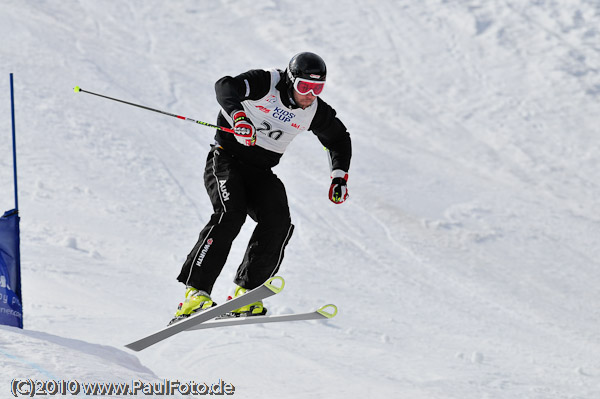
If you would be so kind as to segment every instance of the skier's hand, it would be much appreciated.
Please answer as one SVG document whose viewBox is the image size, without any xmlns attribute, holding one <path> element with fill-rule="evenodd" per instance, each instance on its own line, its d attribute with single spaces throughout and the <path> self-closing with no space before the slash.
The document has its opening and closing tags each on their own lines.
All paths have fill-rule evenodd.
<svg viewBox="0 0 600 399">
<path fill-rule="evenodd" d="M 337 169 L 332 172 L 331 177 L 332 178 L 329 193 L 329 198 L 333 203 L 338 204 L 342 203 L 348 198 L 348 194 L 347 185 L 348 175 L 344 170 Z"/>
<path fill-rule="evenodd" d="M 256 130 L 252 122 L 246 115 L 244 111 L 237 111 L 232 114 L 234 123 L 234 135 L 237 141 L 246 146 L 254 146 L 256 142 Z"/>
</svg>

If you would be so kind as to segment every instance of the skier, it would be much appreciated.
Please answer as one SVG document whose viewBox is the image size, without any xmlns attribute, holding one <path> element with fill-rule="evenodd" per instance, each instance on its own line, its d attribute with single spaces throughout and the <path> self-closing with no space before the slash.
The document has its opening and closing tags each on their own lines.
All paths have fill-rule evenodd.
<svg viewBox="0 0 600 399">
<path fill-rule="evenodd" d="M 177 279 L 186 285 L 185 300 L 179 307 L 172 322 L 216 305 L 210 297 L 213 286 L 225 263 L 233 241 L 239 232 L 248 215 L 257 223 L 234 281 L 237 286 L 234 293 L 234 298 L 258 286 L 277 273 L 294 228 L 291 222 L 286 192 L 283 184 L 271 169 L 278 164 L 286 148 L 295 136 L 306 130 L 311 130 L 328 150 L 331 170 L 329 199 L 338 205 L 348 198 L 347 184 L 351 155 L 351 139 L 346 127 L 336 116 L 336 111 L 319 97 L 326 82 L 326 65 L 322 58 L 314 53 L 305 52 L 294 55 L 285 71 L 274 69 L 269 71 L 254 69 L 234 77 L 226 76 L 215 82 L 216 98 L 222 109 L 217 117 L 218 126 L 233 127 L 235 134 L 218 130 L 208 155 L 204 175 L 205 186 L 213 206 L 214 212 L 186 260 Z M 261 315 L 267 312 L 260 301 L 233 311 L 234 315 Z"/>
</svg>

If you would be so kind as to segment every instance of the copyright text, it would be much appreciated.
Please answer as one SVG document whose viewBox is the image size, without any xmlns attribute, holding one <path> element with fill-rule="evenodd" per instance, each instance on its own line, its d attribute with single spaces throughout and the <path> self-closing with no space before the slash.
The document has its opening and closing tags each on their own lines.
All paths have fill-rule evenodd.
<svg viewBox="0 0 600 399">
<path fill-rule="evenodd" d="M 161 395 L 165 396 L 184 395 L 200 396 L 209 395 L 234 395 L 236 386 L 222 380 L 211 384 L 191 381 L 185 382 L 175 381 L 165 379 L 157 382 L 146 382 L 139 380 L 123 383 L 94 382 L 88 383 L 75 380 L 45 380 L 23 379 L 13 379 L 11 385 L 11 392 L 14 397 L 30 397 L 46 395 L 65 395 L 104 396 L 114 395 L 131 396 L 142 395 L 146 396 Z"/>
</svg>

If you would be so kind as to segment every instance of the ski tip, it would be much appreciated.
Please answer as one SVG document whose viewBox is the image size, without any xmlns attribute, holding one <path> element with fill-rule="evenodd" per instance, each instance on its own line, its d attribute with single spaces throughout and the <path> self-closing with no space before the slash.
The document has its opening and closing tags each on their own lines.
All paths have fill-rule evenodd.
<svg viewBox="0 0 600 399">
<path fill-rule="evenodd" d="M 271 278 L 264 283 L 264 285 L 276 294 L 282 291 L 285 285 L 285 282 L 283 278 L 279 276 L 276 276 Z M 279 286 L 272 284 L 277 281 L 279 282 Z"/>
<path fill-rule="evenodd" d="M 338 310 L 336 306 L 332 304 L 329 304 L 324 306 L 317 310 L 318 313 L 329 319 L 335 317 L 337 314 Z M 329 308 L 333 309 L 331 310 L 325 310 Z"/>
<path fill-rule="evenodd" d="M 138 352 L 145 348 L 145 346 L 141 346 L 136 342 L 135 342 L 125 345 L 125 347 L 131 350 Z"/>
<path fill-rule="evenodd" d="M 80 93 L 80 89 L 81 90 L 79 86 L 77 86 L 74 88 L 74 92 L 78 93 L 79 91 Z"/>
</svg>

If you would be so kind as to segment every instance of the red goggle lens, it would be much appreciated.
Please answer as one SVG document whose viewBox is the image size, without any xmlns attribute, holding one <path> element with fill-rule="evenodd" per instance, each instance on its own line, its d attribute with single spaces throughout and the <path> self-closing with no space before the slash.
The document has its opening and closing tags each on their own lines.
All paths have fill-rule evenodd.
<svg viewBox="0 0 600 399">
<path fill-rule="evenodd" d="M 312 91 L 313 95 L 318 96 L 322 92 L 324 88 L 325 82 L 319 81 L 313 81 L 297 78 L 294 87 L 297 92 L 302 95 L 305 95 Z"/>
</svg>

